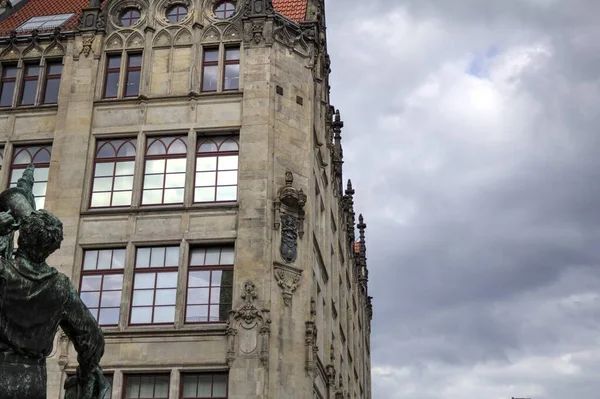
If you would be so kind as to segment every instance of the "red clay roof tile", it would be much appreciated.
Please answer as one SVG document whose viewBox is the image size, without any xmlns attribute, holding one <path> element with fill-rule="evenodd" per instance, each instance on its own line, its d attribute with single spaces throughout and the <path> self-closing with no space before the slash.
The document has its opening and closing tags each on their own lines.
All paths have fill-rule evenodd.
<svg viewBox="0 0 600 399">
<path fill-rule="evenodd" d="M 299 21 L 304 21 L 306 17 L 307 5 L 307 0 L 273 0 L 274 7 L 277 12 L 292 20 Z"/>
</svg>

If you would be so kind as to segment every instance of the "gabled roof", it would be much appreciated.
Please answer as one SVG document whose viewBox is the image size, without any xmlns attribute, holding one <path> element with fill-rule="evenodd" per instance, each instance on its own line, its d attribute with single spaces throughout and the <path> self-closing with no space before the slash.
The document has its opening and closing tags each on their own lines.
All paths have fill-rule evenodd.
<svg viewBox="0 0 600 399">
<path fill-rule="evenodd" d="M 32 17 L 73 13 L 76 14 L 61 26 L 62 31 L 68 31 L 74 29 L 77 25 L 78 18 L 82 9 L 88 7 L 89 0 L 26 0 L 19 4 L 18 9 L 4 19 L 0 21 L 0 35 L 5 36 L 12 30 L 17 28 Z M 276 11 L 289 19 L 296 21 L 304 21 L 306 17 L 307 5 L 307 0 L 273 0 L 273 4 Z"/>
</svg>

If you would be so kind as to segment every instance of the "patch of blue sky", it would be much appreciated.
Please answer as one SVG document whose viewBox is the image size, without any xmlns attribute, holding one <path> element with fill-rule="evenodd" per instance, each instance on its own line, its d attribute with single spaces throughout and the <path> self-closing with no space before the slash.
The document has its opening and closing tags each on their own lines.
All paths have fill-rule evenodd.
<svg viewBox="0 0 600 399">
<path fill-rule="evenodd" d="M 489 67 L 492 60 L 500 53 L 499 49 L 495 46 L 491 46 L 485 52 L 474 54 L 467 68 L 467 73 L 478 78 L 484 79 L 489 76 Z"/>
</svg>

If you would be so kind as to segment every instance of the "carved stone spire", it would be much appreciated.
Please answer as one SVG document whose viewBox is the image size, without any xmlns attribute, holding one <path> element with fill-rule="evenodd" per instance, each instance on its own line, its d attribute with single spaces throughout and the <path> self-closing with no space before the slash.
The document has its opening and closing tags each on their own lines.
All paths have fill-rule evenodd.
<svg viewBox="0 0 600 399">
<path fill-rule="evenodd" d="M 359 214 L 359 223 L 357 227 L 359 230 L 359 253 L 357 265 L 359 282 L 361 285 L 365 293 L 367 292 L 368 276 L 366 259 L 366 249 L 365 230 L 367 226 L 364 222 L 363 214 Z"/>
<path fill-rule="evenodd" d="M 353 195 L 355 194 L 355 190 L 353 189 L 351 180 L 348 180 L 347 187 L 342 203 L 342 207 L 344 212 L 344 216 L 346 221 L 346 228 L 348 240 L 348 244 L 352 254 L 354 251 L 353 247 L 355 239 L 355 219 L 354 206 Z"/>
<path fill-rule="evenodd" d="M 332 127 L 334 135 L 334 140 L 332 152 L 332 177 L 335 183 L 335 194 L 341 196 L 342 194 L 342 175 L 343 155 L 343 151 L 341 143 L 342 138 L 341 134 L 344 124 L 341 118 L 339 110 L 336 110 L 332 124 Z"/>
</svg>

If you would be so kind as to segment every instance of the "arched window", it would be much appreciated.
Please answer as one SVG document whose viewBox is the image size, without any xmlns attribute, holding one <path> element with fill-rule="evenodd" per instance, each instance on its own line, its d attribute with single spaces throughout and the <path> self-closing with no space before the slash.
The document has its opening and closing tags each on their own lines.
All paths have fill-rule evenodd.
<svg viewBox="0 0 600 399">
<path fill-rule="evenodd" d="M 176 23 L 182 21 L 187 15 L 188 11 L 186 7 L 182 5 L 174 5 L 167 10 L 167 19 L 172 23 Z"/>
<path fill-rule="evenodd" d="M 227 19 L 232 17 L 235 11 L 235 2 L 233 1 L 223 1 L 219 3 L 216 5 L 214 12 L 217 19 Z"/>
<path fill-rule="evenodd" d="M 140 19 L 141 18 L 141 14 L 139 10 L 135 8 L 126 8 L 121 15 L 120 21 L 122 26 L 126 27 L 135 25 Z"/>
</svg>

